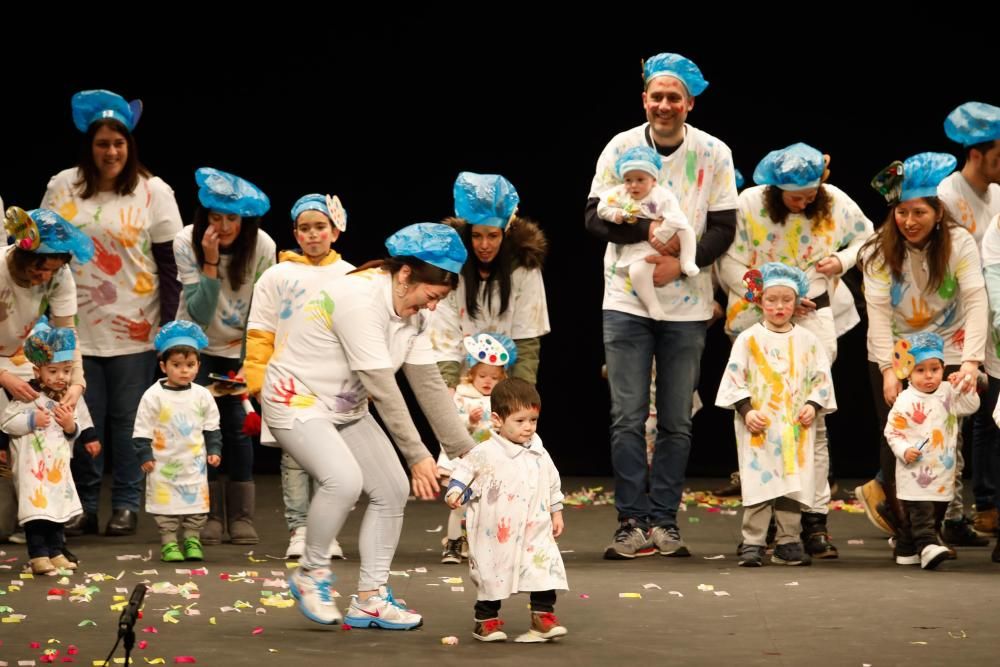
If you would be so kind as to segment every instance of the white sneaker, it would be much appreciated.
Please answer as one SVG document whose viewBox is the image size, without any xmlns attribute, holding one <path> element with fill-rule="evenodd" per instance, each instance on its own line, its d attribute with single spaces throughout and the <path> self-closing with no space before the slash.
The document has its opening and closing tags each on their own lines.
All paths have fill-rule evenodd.
<svg viewBox="0 0 1000 667">
<path fill-rule="evenodd" d="M 8 537 L 8 541 L 12 543 L 19 544 L 26 544 L 27 542 L 25 533 L 23 529 L 18 529 Z"/>
<path fill-rule="evenodd" d="M 329 545 L 327 557 L 332 559 L 341 560 L 345 559 L 345 555 L 341 546 L 336 538 L 334 538 Z"/>
<path fill-rule="evenodd" d="M 301 567 L 295 569 L 288 579 L 290 592 L 297 601 L 299 610 L 308 618 L 318 623 L 331 625 L 340 623 L 343 617 L 333 600 L 331 588 L 332 580 L 332 574 L 329 568 L 318 568 L 311 570 L 305 570 Z"/>
<path fill-rule="evenodd" d="M 924 547 L 920 555 L 920 560 L 921 568 L 927 570 L 934 569 L 942 562 L 948 558 L 948 549 L 943 546 L 935 544 L 931 544 Z"/>
<path fill-rule="evenodd" d="M 916 554 L 912 555 L 898 555 L 894 558 L 897 565 L 921 565 L 921 556 Z"/>
<path fill-rule="evenodd" d="M 293 530 L 290 535 L 290 538 L 285 557 L 291 559 L 298 559 L 303 555 L 305 546 L 306 528 L 302 526 Z"/>
<path fill-rule="evenodd" d="M 397 630 L 406 630 L 422 626 L 422 618 L 419 614 L 407 609 L 399 602 L 394 599 L 390 588 L 386 586 L 380 586 L 377 594 L 362 602 L 356 596 L 352 596 L 351 604 L 347 613 L 344 617 L 344 623 L 354 628 L 377 628 Z"/>
</svg>

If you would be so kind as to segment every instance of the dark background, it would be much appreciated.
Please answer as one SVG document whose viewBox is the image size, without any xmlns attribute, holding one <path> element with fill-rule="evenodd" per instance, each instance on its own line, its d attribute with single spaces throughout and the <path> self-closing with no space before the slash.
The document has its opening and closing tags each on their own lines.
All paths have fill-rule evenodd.
<svg viewBox="0 0 1000 667">
<path fill-rule="evenodd" d="M 461 170 L 505 174 L 521 193 L 521 213 L 540 222 L 552 245 L 545 271 L 552 331 L 543 341 L 539 383 L 545 406 L 540 432 L 564 474 L 608 474 L 608 389 L 601 377 L 601 244 L 584 232 L 582 211 L 598 154 L 615 133 L 644 122 L 640 60 L 661 51 L 677 51 L 695 60 L 710 83 L 688 121 L 726 142 L 747 179 L 765 152 L 802 140 L 832 155 L 832 182 L 854 197 L 877 226 L 885 215 L 885 204 L 867 185 L 872 175 L 893 160 L 927 150 L 960 151 L 943 135 L 943 117 L 958 104 L 974 99 L 1000 105 L 995 13 L 948 23 L 940 7 L 922 14 L 904 9 L 882 16 L 800 5 L 787 13 L 731 15 L 728 10 L 681 17 L 662 16 L 637 4 L 600 20 L 583 15 L 547 22 L 500 7 L 466 8 L 468 20 L 458 24 L 427 16 L 383 18 L 371 23 L 319 15 L 187 31 L 154 38 L 155 25 L 135 31 L 109 14 L 108 23 L 72 40 L 24 41 L 17 50 L 10 39 L 0 69 L 3 88 L 0 194 L 8 206 L 36 207 L 52 174 L 75 163 L 80 147 L 68 104 L 74 91 L 104 87 L 146 104 L 135 134 L 143 163 L 174 188 L 183 218 L 189 221 L 196 198 L 193 169 L 207 165 L 236 173 L 263 187 L 273 204 L 262 225 L 284 249 L 293 247 L 288 210 L 297 197 L 312 191 L 339 194 L 349 213 L 349 230 L 335 246 L 354 264 L 383 255 L 383 238 L 408 223 L 439 220 L 450 214 L 452 181 Z M 863 326 L 842 339 L 835 373 L 839 412 L 830 419 L 835 474 L 865 475 L 877 467 L 876 429 L 866 369 Z M 708 406 L 696 416 L 690 475 L 723 475 L 735 468 L 731 413 Z M 702 399 L 712 404 L 729 344 L 717 325 L 709 333 L 701 384 Z"/>
</svg>

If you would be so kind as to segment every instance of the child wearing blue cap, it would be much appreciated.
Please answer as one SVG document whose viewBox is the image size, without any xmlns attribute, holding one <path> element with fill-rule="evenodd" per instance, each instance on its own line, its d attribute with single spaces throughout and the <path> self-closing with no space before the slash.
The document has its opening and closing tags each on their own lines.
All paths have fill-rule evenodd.
<svg viewBox="0 0 1000 667">
<path fill-rule="evenodd" d="M 51 328 L 43 315 L 24 342 L 24 354 L 34 367 L 34 378 L 29 385 L 39 394 L 36 399 L 28 401 L 13 399 L 0 416 L 0 428 L 11 437 L 13 471 L 18 493 L 18 521 L 24 528 L 32 573 L 55 576 L 60 569 L 75 570 L 78 566 L 65 555 L 64 523 L 83 512 L 73 481 L 70 466 L 74 441 L 89 443 L 97 439 L 83 398 L 77 401 L 75 409 L 60 403 L 71 383 L 76 345 L 75 331 L 68 328 Z M 0 461 L 6 457 L 6 452 L 0 452 Z"/>
<path fill-rule="evenodd" d="M 657 183 L 662 166 L 662 160 L 657 152 L 647 146 L 637 146 L 624 151 L 616 162 L 615 169 L 622 183 L 601 193 L 597 211 L 602 219 L 615 224 L 634 224 L 640 217 L 659 223 L 653 233 L 658 242 L 665 243 L 676 234 L 680 244 L 679 258 L 682 272 L 688 276 L 696 276 L 700 271 L 695 263 L 696 237 L 674 194 Z M 633 289 L 653 319 L 662 320 L 667 318 L 657 298 L 653 282 L 654 265 L 645 261 L 646 257 L 658 254 L 649 243 L 615 244 L 616 265 L 627 266 Z"/>
<path fill-rule="evenodd" d="M 903 509 L 895 546 L 895 561 L 901 565 L 919 565 L 924 569 L 934 569 L 948 557 L 948 549 L 938 543 L 935 503 L 948 503 L 954 495 L 957 470 L 957 442 L 960 417 L 975 413 L 981 404 L 970 378 L 953 372 L 945 383 L 944 340 L 937 334 L 928 332 L 910 335 L 896 343 L 892 367 L 899 379 L 908 379 L 910 385 L 899 394 L 890 411 L 884 434 L 896 458 L 895 469 L 896 495 Z"/>
<path fill-rule="evenodd" d="M 457 386 L 453 397 L 460 417 L 476 442 L 482 442 L 490 437 L 491 417 L 490 395 L 496 384 L 507 377 L 507 370 L 517 361 L 517 350 L 515 342 L 504 334 L 493 332 L 466 337 L 463 342 L 467 352 L 467 373 Z M 462 520 L 465 510 L 460 508 L 450 512 L 441 560 L 442 564 L 459 564 L 463 558 L 468 558 L 467 540 L 462 534 Z M 445 484 L 456 464 L 442 449 L 437 460 L 439 476 Z"/>
<path fill-rule="evenodd" d="M 154 516 L 161 536 L 161 560 L 165 562 L 199 561 L 204 559 L 200 533 L 206 522 L 209 502 L 207 466 L 217 467 L 221 461 L 222 442 L 219 413 L 214 397 L 205 387 L 195 383 L 199 368 L 199 352 L 208 345 L 208 339 L 196 323 L 176 319 L 160 329 L 154 342 L 165 378 L 154 383 L 142 396 L 136 418 L 133 438 L 141 468 L 146 474 L 146 510 Z M 177 534 L 182 526 L 184 530 L 183 550 L 179 544 Z"/>
<path fill-rule="evenodd" d="M 271 208 L 268 198 L 257 186 L 238 176 L 212 168 L 200 168 L 195 173 L 199 202 L 191 225 L 186 226 L 172 242 L 182 289 L 177 318 L 193 321 L 201 326 L 210 342 L 200 356 L 199 385 L 213 385 L 212 376 L 242 378 L 242 348 L 254 285 L 263 273 L 275 263 L 276 247 L 270 236 L 259 228 L 260 219 Z M 201 534 L 203 545 L 219 544 L 227 530 L 233 544 L 256 544 L 259 540 L 254 524 L 255 486 L 253 475 L 253 445 L 250 434 L 244 432 L 245 411 L 236 385 L 223 383 L 216 386 L 232 393 L 215 397 L 221 416 L 226 480 L 219 469 L 209 468 L 210 510 L 208 520 Z"/>
<path fill-rule="evenodd" d="M 817 415 L 836 411 L 830 364 L 821 343 L 813 333 L 791 321 L 798 303 L 808 292 L 809 281 L 800 269 L 773 261 L 746 273 L 747 298 L 760 303 L 764 320 L 743 331 L 735 341 L 716 398 L 716 406 L 736 410 L 735 425 L 744 509 L 739 566 L 761 567 L 765 555 L 768 527 L 773 515 L 777 527 L 776 544 L 771 563 L 790 565 L 808 565 L 812 561 L 801 543 L 801 511 L 812 506 L 815 495 L 815 469 L 814 452 Z"/>
<path fill-rule="evenodd" d="M 556 540 L 564 530 L 562 494 L 559 473 L 536 432 L 541 400 L 535 386 L 517 377 L 499 382 L 491 394 L 492 428 L 489 438 L 460 460 L 454 471 L 445 496 L 446 503 L 454 510 L 468 502 L 467 518 L 470 553 L 470 571 L 477 588 L 473 637 L 484 642 L 503 641 L 508 637 L 501 629 L 504 623 L 499 617 L 502 601 L 519 592 L 530 594 L 531 623 L 529 631 L 516 638 L 518 642 L 544 642 L 567 635 L 567 630 L 555 616 L 556 590 L 568 590 L 565 569 Z"/>
<path fill-rule="evenodd" d="M 249 394 L 258 398 L 263 385 L 266 367 L 293 330 L 302 325 L 305 304 L 311 304 L 310 318 L 326 313 L 326 308 L 333 306 L 321 298 L 324 286 L 355 269 L 354 265 L 343 258 L 333 247 L 347 227 L 347 214 L 338 196 L 311 192 L 299 198 L 290 209 L 293 235 L 299 245 L 299 251 L 281 251 L 278 263 L 265 271 L 258 279 L 253 289 L 253 298 L 246 326 L 246 353 L 244 363 L 244 373 Z M 280 465 L 285 519 L 289 534 L 286 558 L 298 558 L 303 555 L 306 538 L 306 520 L 310 499 L 310 477 L 287 452 L 283 452 Z M 266 446 L 275 446 L 265 419 L 262 425 L 261 443 Z M 343 558 L 342 550 L 335 536 L 329 545 L 329 554 L 336 558 Z"/>
</svg>

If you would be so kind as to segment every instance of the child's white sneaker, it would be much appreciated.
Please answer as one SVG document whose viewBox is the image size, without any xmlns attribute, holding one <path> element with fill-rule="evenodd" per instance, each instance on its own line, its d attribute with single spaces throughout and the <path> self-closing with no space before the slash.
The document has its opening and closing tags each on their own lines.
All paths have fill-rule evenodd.
<svg viewBox="0 0 1000 667">
<path fill-rule="evenodd" d="M 920 560 L 921 568 L 927 570 L 934 569 L 942 562 L 948 558 L 948 549 L 943 546 L 935 544 L 931 544 L 924 547 L 920 555 Z"/>
<path fill-rule="evenodd" d="M 291 559 L 298 559 L 303 555 L 305 546 L 306 527 L 302 526 L 293 530 L 290 535 L 289 543 L 287 548 L 285 557 Z"/>
</svg>

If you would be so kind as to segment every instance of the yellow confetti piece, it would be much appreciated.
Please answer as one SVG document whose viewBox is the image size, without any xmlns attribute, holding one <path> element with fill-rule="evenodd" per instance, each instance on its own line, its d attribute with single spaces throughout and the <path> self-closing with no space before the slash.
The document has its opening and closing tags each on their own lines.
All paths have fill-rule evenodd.
<svg viewBox="0 0 1000 667">
<path fill-rule="evenodd" d="M 234 604 L 234 608 L 238 609 L 253 608 L 253 605 L 247 602 L 241 600 L 237 600 Z"/>
<path fill-rule="evenodd" d="M 0 619 L 0 623 L 21 623 L 21 619 L 18 617 L 11 616 Z"/>
<path fill-rule="evenodd" d="M 214 617 L 210 617 L 209 622 L 212 625 L 216 625 L 216 617 L 212 616 Z"/>
<path fill-rule="evenodd" d="M 642 597 L 640 593 L 629 592 L 625 593 L 619 593 L 619 598 L 641 599 Z"/>
<path fill-rule="evenodd" d="M 462 577 L 450 577 L 452 578 L 447 578 L 442 581 L 446 584 L 453 585 L 459 585 L 463 583 Z"/>
<path fill-rule="evenodd" d="M 117 602 L 120 601 L 125 601 L 129 598 L 123 595 L 114 595 L 112 599 Z"/>
<path fill-rule="evenodd" d="M 34 575 L 30 573 L 21 573 L 20 575 L 20 579 L 25 580 L 27 580 L 34 579 Z"/>
<path fill-rule="evenodd" d="M 48 645 L 49 644 L 53 644 L 53 643 L 57 644 L 61 644 L 61 641 L 55 638 L 51 638 L 47 640 Z"/>
<path fill-rule="evenodd" d="M 298 562 L 289 561 L 285 563 L 287 569 L 294 569 L 300 566 Z"/>
<path fill-rule="evenodd" d="M 279 652 L 278 649 L 269 648 L 268 651 L 268 652 L 273 653 L 277 653 Z"/>
<path fill-rule="evenodd" d="M 123 610 L 128 603 L 127 601 L 123 601 L 110 605 L 110 609 L 113 611 L 119 612 Z"/>
<path fill-rule="evenodd" d="M 147 664 L 165 664 L 166 662 L 164 658 L 153 658 L 155 659 L 144 658 Z"/>
</svg>

